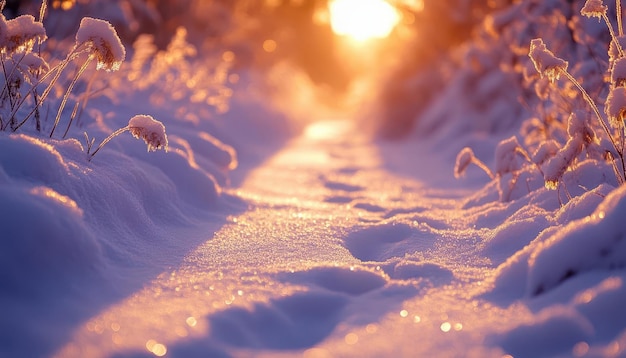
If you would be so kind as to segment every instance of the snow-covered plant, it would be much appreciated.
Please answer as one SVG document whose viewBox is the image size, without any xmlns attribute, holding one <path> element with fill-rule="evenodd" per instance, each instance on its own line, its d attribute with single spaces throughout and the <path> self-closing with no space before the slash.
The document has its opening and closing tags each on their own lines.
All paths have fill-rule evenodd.
<svg viewBox="0 0 626 358">
<path fill-rule="evenodd" d="M 613 42 L 615 46 L 621 57 L 624 55 L 622 47 L 619 42 L 607 15 L 608 6 L 604 5 L 602 0 L 587 0 L 582 9 L 581 10 L 581 15 L 588 17 L 596 17 L 604 20 L 610 33 Z M 617 16 L 618 26 L 620 35 L 624 34 L 623 33 L 623 29 L 621 23 L 621 5 L 619 0 L 616 1 Z"/>
<path fill-rule="evenodd" d="M 464 176 L 467 169 L 470 164 L 474 164 L 484 171 L 491 179 L 495 179 L 493 174 L 486 164 L 477 158 L 471 148 L 466 147 L 461 150 L 457 156 L 454 170 L 454 174 L 457 179 Z"/>
<path fill-rule="evenodd" d="M 512 136 L 507 139 L 500 142 L 496 148 L 495 153 L 495 167 L 492 172 L 487 165 L 475 156 L 471 148 L 467 147 L 463 148 L 457 156 L 454 171 L 455 177 L 459 178 L 463 176 L 468 166 L 473 163 L 483 170 L 492 180 L 496 180 L 500 199 L 502 201 L 506 201 L 510 200 L 511 192 L 515 189 L 520 175 L 529 166 L 534 166 L 538 168 L 530 157 L 528 153 L 519 143 L 515 136 Z"/>
<path fill-rule="evenodd" d="M 99 150 L 112 139 L 128 130 L 136 139 L 143 139 L 147 146 L 147 151 L 155 151 L 159 149 L 164 149 L 166 152 L 168 148 L 168 141 L 164 125 L 160 121 L 156 120 L 150 115 L 134 115 L 129 121 L 128 125 L 117 130 L 104 139 L 95 149 L 93 149 L 94 139 L 89 137 L 85 131 L 86 142 L 87 142 L 86 150 L 89 162 Z"/>
<path fill-rule="evenodd" d="M 60 119 L 63 110 L 66 104 L 70 94 L 79 78 L 93 59 L 97 60 L 96 70 L 103 69 L 107 71 L 117 71 L 125 58 L 125 49 L 117 33 L 111 24 L 103 20 L 86 17 L 81 20 L 79 28 L 76 34 L 75 48 L 71 51 L 76 53 L 78 49 L 83 48 L 88 55 L 80 68 L 68 86 L 60 105 L 50 135 L 52 137 Z M 68 125 L 68 130 L 72 123 L 73 116 Z"/>
<path fill-rule="evenodd" d="M 555 56 L 546 46 L 541 38 L 531 40 L 529 56 L 534 64 L 535 69 L 539 72 L 542 77 L 547 77 L 550 82 L 553 83 L 560 78 L 561 75 L 567 73 L 568 62 Z"/>
<path fill-rule="evenodd" d="M 30 52 L 37 41 L 42 42 L 47 38 L 44 26 L 41 22 L 37 22 L 32 15 L 22 15 L 16 18 L 6 21 L 6 34 L 3 39 L 2 45 L 3 51 L 7 53 L 24 52 Z"/>
<path fill-rule="evenodd" d="M 239 75 L 231 73 L 236 61 L 236 56 L 234 52 L 220 49 L 204 52 L 204 56 L 198 56 L 199 50 L 187 39 L 188 33 L 185 28 L 179 27 L 175 32 L 168 45 L 164 50 L 159 50 L 155 43 L 155 37 L 149 33 L 138 36 L 133 46 L 133 55 L 123 72 L 128 82 L 119 83 L 120 87 L 116 87 L 117 92 L 131 89 L 136 92 L 150 89 L 149 96 L 151 103 L 158 106 L 164 103 L 171 105 L 179 101 L 190 101 L 194 103 L 202 104 L 200 111 L 213 111 L 217 113 L 226 113 L 229 109 L 229 102 L 233 94 L 232 85 L 238 81 Z M 181 116 L 196 122 L 200 114 L 198 108 L 191 108 L 186 105 L 179 108 Z"/>
<path fill-rule="evenodd" d="M 532 162 L 526 151 L 520 145 L 516 137 L 512 136 L 502 141 L 497 146 L 495 152 L 495 171 L 497 176 L 502 176 L 509 173 L 515 173 L 522 169 L 524 164 L 522 159 L 528 162 Z"/>
<path fill-rule="evenodd" d="M 613 152 L 617 155 L 621 169 L 615 168 L 618 182 L 624 182 L 626 178 L 626 168 L 624 162 L 624 145 L 625 131 L 624 120 L 626 113 L 626 61 L 620 40 L 623 34 L 623 30 L 621 22 L 621 4 L 617 0 L 619 37 L 614 33 L 613 28 L 606 14 L 608 7 L 599 0 L 587 0 L 580 14 L 589 17 L 596 17 L 604 20 L 609 30 L 612 41 L 609 52 L 611 63 L 609 68 L 610 82 L 609 94 L 604 105 L 606 119 L 602 116 L 597 103 L 575 78 L 567 70 L 567 62 L 555 56 L 549 51 L 541 38 L 533 39 L 530 44 L 529 56 L 539 74 L 546 77 L 553 83 L 562 75 L 568 79 L 580 92 L 596 116 L 597 122 L 603 130 L 605 137 L 610 141 L 611 145 L 609 152 Z M 600 141 L 592 127 L 587 124 L 584 115 L 572 114 L 568 122 L 568 138 L 564 146 L 556 152 L 554 157 L 547 162 L 544 172 L 545 184 L 547 188 L 556 189 L 559 181 L 567 169 L 573 166 L 577 158 L 586 147 L 589 154 L 591 146 L 599 146 Z M 618 166 L 613 160 L 613 166 Z M 607 157 L 613 157 L 612 153 Z"/>
<path fill-rule="evenodd" d="M 23 15 L 9 21 L 0 14 L 0 58 L 5 82 L 0 97 L 9 100 L 8 116 L 9 120 L 5 122 L 0 117 L 0 129 L 4 130 L 8 128 L 15 132 L 35 114 L 36 126 L 40 130 L 39 110 L 54 89 L 68 65 L 81 56 L 86 56 L 84 60 L 65 89 L 64 94 L 58 108 L 54 123 L 49 134 L 52 137 L 60 120 L 63 110 L 76 83 L 89 64 L 95 59 L 97 63 L 96 68 L 111 71 L 117 70 L 125 57 L 125 50 L 114 28 L 107 21 L 85 17 L 82 20 L 76 36 L 74 45 L 65 57 L 54 66 L 50 66 L 40 55 L 33 52 L 35 46 L 46 40 L 46 32 L 42 22 L 46 11 L 46 2 L 42 1 L 38 22 L 32 15 Z M 33 104 L 29 112 L 18 120 L 17 116 L 28 100 Z M 24 81 L 29 84 L 29 88 L 23 89 Z M 68 130 L 72 123 L 73 116 L 69 121 Z M 39 87 L 44 88 L 39 96 Z"/>
<path fill-rule="evenodd" d="M 32 51 L 35 44 L 45 41 L 47 37 L 45 29 L 42 23 L 34 20 L 36 19 L 30 15 L 23 15 L 13 19 L 8 20 L 0 13 L 0 63 L 2 66 L 2 74 L 4 77 L 4 83 L 1 96 L 3 101 L 9 100 L 11 114 L 7 123 L 3 122 L 0 118 L 0 129 L 4 129 L 9 126 L 13 130 L 19 128 L 15 117 L 15 113 L 22 103 L 21 96 L 21 91 L 24 80 L 32 85 L 32 81 L 29 81 L 31 73 L 30 69 L 37 68 L 38 71 L 49 66 L 43 61 L 33 61 Z M 26 61 L 26 65 L 22 65 L 22 61 Z"/>
</svg>

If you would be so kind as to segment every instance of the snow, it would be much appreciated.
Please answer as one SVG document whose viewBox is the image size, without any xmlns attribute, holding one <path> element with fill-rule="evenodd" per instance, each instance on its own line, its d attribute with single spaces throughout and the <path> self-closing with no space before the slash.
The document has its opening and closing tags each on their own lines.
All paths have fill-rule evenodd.
<svg viewBox="0 0 626 358">
<path fill-rule="evenodd" d="M 72 126 L 67 138 L 49 137 L 50 118 L 40 133 L 29 122 L 14 133 L 9 127 L 0 133 L 0 357 L 249 357 L 435 356 L 498 357 L 617 357 L 626 355 L 626 229 L 621 221 L 626 207 L 626 190 L 611 164 L 587 153 L 594 129 L 581 113 L 558 125 L 548 141 L 531 129 L 543 126 L 539 119 L 515 110 L 501 88 L 522 79 L 502 72 L 498 66 L 462 66 L 404 140 L 382 141 L 367 133 L 351 112 L 331 110 L 316 102 L 315 89 L 290 68 L 280 68 L 276 80 L 287 82 L 280 96 L 269 97 L 260 81 L 267 76 L 246 68 L 232 69 L 232 53 L 219 54 L 215 74 L 180 53 L 168 64 L 173 48 L 123 64 L 105 85 L 107 95 L 90 99 L 81 126 Z M 489 63 L 503 51 L 496 43 L 482 49 L 479 42 L 471 51 Z M 490 26 L 522 23 L 505 10 Z M 519 124 L 514 128 L 497 132 L 489 121 Z M 202 88 L 224 94 L 209 102 L 210 94 L 194 99 Z M 557 191 L 546 188 L 544 177 L 555 177 Z M 192 55 L 180 32 L 177 47 Z M 127 134 L 146 140 L 148 151 Z M 88 150 L 105 140 L 95 157 Z M 552 0 L 531 10 L 551 9 Z M 237 74 L 238 81 L 227 82 L 229 71 Z M 475 92 L 468 83 L 482 82 Z M 527 48 L 518 55 L 529 61 Z M 514 9 L 526 11 L 522 1 Z"/>
<path fill-rule="evenodd" d="M 10 53 L 15 52 L 21 52 L 26 49 L 32 49 L 34 45 L 35 40 L 39 41 L 43 41 L 47 38 L 45 28 L 40 22 L 36 22 L 34 17 L 31 15 L 22 15 L 13 19 L 6 21 L 6 33 L 1 34 L 6 37 L 2 42 L 2 47 Z M 0 21 L 1 22 L 5 21 L 4 15 Z"/>
<path fill-rule="evenodd" d="M 612 89 L 607 99 L 606 108 L 606 112 L 612 125 L 617 127 L 623 121 L 624 115 L 626 112 L 626 88 L 622 87 L 616 87 Z"/>
<path fill-rule="evenodd" d="M 86 43 L 93 47 L 93 50 L 97 57 L 97 69 L 104 69 L 107 71 L 114 71 L 118 70 L 126 55 L 125 49 L 114 27 L 107 21 L 88 17 L 84 17 L 81 21 L 78 31 L 76 33 L 76 47 Z"/>
<path fill-rule="evenodd" d="M 535 69 L 539 72 L 542 77 L 544 76 L 548 78 L 550 82 L 554 82 L 559 79 L 559 78 L 562 73 L 567 71 L 568 62 L 555 56 L 546 46 L 541 38 L 531 40 L 529 56 L 533 62 Z"/>
<path fill-rule="evenodd" d="M 607 16 L 606 15 L 608 8 L 601 0 L 586 0 L 585 4 L 581 10 L 581 14 L 588 17 L 597 17 L 599 21 L 603 16 Z"/>
<path fill-rule="evenodd" d="M 155 151 L 158 149 L 162 149 L 167 150 L 168 142 L 165 127 L 160 121 L 156 120 L 150 115 L 134 115 L 129 121 L 128 127 L 133 137 L 143 139 L 147 145 L 149 151 Z"/>
</svg>

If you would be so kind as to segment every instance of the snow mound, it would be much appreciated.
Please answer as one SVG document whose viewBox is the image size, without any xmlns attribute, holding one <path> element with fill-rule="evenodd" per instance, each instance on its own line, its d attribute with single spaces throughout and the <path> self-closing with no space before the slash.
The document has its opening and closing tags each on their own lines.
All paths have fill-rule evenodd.
<svg viewBox="0 0 626 358">
<path fill-rule="evenodd" d="M 571 277 L 593 270 L 605 270 L 622 268 L 626 266 L 626 231 L 622 224 L 623 214 L 626 209 L 626 187 L 621 186 L 607 196 L 597 208 L 592 215 L 569 223 L 560 231 L 538 246 L 529 258 L 529 275 L 527 289 L 527 293 L 531 295 L 540 294 L 556 286 Z"/>
<path fill-rule="evenodd" d="M 4 183 L 0 189 L 0 201 L 2 205 L 0 212 L 0 223 L 5 244 L 0 252 L 0 284 L 5 292 L 21 293 L 28 292 L 37 294 L 67 288 L 62 277 L 82 276 L 97 272 L 102 269 L 104 264 L 102 247 L 94 235 L 90 232 L 82 211 L 73 200 L 49 187 L 37 185 L 8 185 Z"/>
<path fill-rule="evenodd" d="M 545 310 L 539 314 L 534 321 L 520 326 L 506 333 L 500 338 L 502 346 L 506 352 L 514 356 L 535 357 L 548 357 L 567 351 L 578 343 L 588 341 L 593 335 L 593 328 L 586 318 L 571 308 L 556 306 Z M 559 331 L 558 335 L 552 334 Z"/>
</svg>

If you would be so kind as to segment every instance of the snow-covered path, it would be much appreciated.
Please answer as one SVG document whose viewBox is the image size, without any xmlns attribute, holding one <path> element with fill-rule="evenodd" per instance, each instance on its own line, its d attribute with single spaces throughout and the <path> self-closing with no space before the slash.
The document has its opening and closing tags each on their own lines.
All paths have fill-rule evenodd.
<svg viewBox="0 0 626 358">
<path fill-rule="evenodd" d="M 503 353 L 491 339 L 499 332 L 529 319 L 530 311 L 524 304 L 501 308 L 479 295 L 485 279 L 510 253 L 499 254 L 501 247 L 484 248 L 484 237 L 493 237 L 492 229 L 475 227 L 476 210 L 462 210 L 460 198 L 468 193 L 463 191 L 433 189 L 433 182 L 426 184 L 415 178 L 403 178 L 386 169 L 378 147 L 346 122 L 322 122 L 313 125 L 274 156 L 248 174 L 244 182 L 232 194 L 244 199 L 248 206 L 241 214 L 229 216 L 226 224 L 213 233 L 211 228 L 199 227 L 197 235 L 205 235 L 206 241 L 187 254 L 183 262 L 164 272 L 129 297 L 105 309 L 77 330 L 70 342 L 56 354 L 60 357 L 83 356 L 95 357 L 160 356 L 184 357 L 243 356 L 304 356 L 308 357 L 363 356 L 453 356 L 500 357 Z M 427 179 L 451 168 L 442 168 L 434 158 L 415 153 L 415 160 Z M 506 204 L 482 210 L 492 210 L 488 216 L 507 217 Z"/>
</svg>

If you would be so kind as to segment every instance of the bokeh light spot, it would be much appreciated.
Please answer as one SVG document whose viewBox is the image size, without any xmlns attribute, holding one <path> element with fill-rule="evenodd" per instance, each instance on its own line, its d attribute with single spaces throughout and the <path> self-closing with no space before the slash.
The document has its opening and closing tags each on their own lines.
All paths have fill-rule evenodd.
<svg viewBox="0 0 626 358">
<path fill-rule="evenodd" d="M 348 36 L 360 42 L 375 38 L 383 38 L 388 37 L 400 20 L 400 16 L 396 8 L 386 1 L 382 0 L 331 0 L 329 6 L 331 26 L 334 33 L 343 36 Z"/>
</svg>

